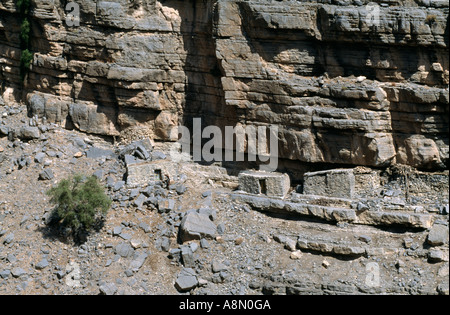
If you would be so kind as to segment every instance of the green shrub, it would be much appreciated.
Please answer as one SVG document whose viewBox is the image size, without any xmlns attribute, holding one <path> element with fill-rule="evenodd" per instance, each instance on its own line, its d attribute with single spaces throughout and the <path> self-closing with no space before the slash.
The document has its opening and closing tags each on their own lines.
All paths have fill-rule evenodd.
<svg viewBox="0 0 450 315">
<path fill-rule="evenodd" d="M 21 47 L 22 49 L 26 49 L 29 48 L 30 42 L 30 23 L 27 17 L 22 22 L 20 32 L 20 41 Z"/>
<path fill-rule="evenodd" d="M 18 10 L 20 14 L 27 15 L 29 12 L 31 5 L 31 0 L 16 0 L 16 5 Z"/>
<path fill-rule="evenodd" d="M 33 53 L 31 52 L 27 49 L 23 50 L 22 50 L 21 54 L 20 63 L 20 73 L 22 81 L 23 81 L 25 77 L 29 70 L 31 63 L 33 59 Z"/>
<path fill-rule="evenodd" d="M 58 226 L 61 230 L 72 235 L 76 241 L 80 239 L 80 236 L 89 232 L 97 225 L 103 221 L 111 205 L 111 201 L 105 193 L 104 189 L 99 183 L 96 177 L 92 176 L 87 178 L 81 175 L 76 175 L 70 178 L 60 181 L 57 185 L 51 188 L 47 193 L 51 197 L 50 202 L 56 205 L 52 214 L 50 223 Z"/>
</svg>

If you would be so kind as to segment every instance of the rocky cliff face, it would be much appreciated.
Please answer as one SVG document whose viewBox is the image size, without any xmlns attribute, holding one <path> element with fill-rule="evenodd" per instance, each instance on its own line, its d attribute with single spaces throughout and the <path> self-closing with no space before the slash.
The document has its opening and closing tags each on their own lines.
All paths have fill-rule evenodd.
<svg viewBox="0 0 450 315">
<path fill-rule="evenodd" d="M 20 42 L 19 37 L 20 29 L 14 0 L 0 0 L 0 78 L 3 99 L 22 99 L 27 102 L 30 114 L 90 133 L 127 137 L 149 136 L 155 139 L 174 141 L 177 137 L 169 132 L 173 126 L 190 124 L 193 117 L 202 117 L 205 125 L 229 126 L 244 125 L 279 125 L 279 156 L 292 164 L 307 163 L 324 163 L 377 166 L 399 163 L 427 169 L 446 168 L 448 162 L 449 60 L 448 0 L 395 0 L 371 2 L 367 0 L 317 1 L 195 1 L 117 0 L 107 1 L 77 0 L 80 10 L 80 26 L 67 26 L 66 0 L 33 0 L 31 12 L 33 64 L 23 87 L 19 76 Z"/>
</svg>

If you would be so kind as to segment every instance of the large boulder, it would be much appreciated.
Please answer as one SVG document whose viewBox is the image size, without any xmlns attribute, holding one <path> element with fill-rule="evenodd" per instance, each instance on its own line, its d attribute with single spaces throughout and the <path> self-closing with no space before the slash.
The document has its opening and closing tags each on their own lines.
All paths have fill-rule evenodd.
<svg viewBox="0 0 450 315">
<path fill-rule="evenodd" d="M 447 226 L 439 224 L 435 224 L 431 229 L 428 235 L 427 241 L 430 245 L 434 246 L 438 246 L 443 245 L 448 242 L 449 238 L 449 229 Z"/>
<path fill-rule="evenodd" d="M 191 211 L 187 213 L 182 220 L 180 226 L 180 231 L 179 236 L 181 241 L 184 242 L 192 240 L 204 238 L 208 238 L 213 239 L 217 231 L 216 225 L 210 220 L 209 216 L 205 214 Z"/>
</svg>

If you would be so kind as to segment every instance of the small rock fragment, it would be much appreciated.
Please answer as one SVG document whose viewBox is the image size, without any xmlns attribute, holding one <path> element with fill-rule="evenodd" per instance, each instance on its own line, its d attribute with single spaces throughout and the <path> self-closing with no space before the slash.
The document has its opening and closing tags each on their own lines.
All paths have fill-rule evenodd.
<svg viewBox="0 0 450 315">
<path fill-rule="evenodd" d="M 51 169 L 44 169 L 39 175 L 39 179 L 42 180 L 50 180 L 54 178 L 54 175 Z"/>
<path fill-rule="evenodd" d="M 113 295 L 117 292 L 117 288 L 115 284 L 113 283 L 105 283 L 99 287 L 100 293 L 103 295 Z"/>
<path fill-rule="evenodd" d="M 294 260 L 300 259 L 302 256 L 302 252 L 300 250 L 296 250 L 296 251 L 291 252 L 290 258 Z"/>
<path fill-rule="evenodd" d="M 175 284 L 175 286 L 179 291 L 183 292 L 188 291 L 198 286 L 199 283 L 195 272 L 192 268 L 183 268 L 183 269 L 178 275 Z"/>
</svg>

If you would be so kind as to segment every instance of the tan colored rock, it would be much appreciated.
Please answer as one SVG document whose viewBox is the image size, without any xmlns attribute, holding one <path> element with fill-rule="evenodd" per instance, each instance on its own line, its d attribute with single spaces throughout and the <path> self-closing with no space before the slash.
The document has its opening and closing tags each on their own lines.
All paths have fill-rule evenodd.
<svg viewBox="0 0 450 315">
<path fill-rule="evenodd" d="M 291 252 L 290 257 L 291 259 L 295 260 L 302 259 L 300 258 L 304 255 L 303 254 L 300 250 L 296 250 L 296 251 Z"/>
<path fill-rule="evenodd" d="M 6 34 L 0 45 L 0 57 L 3 100 L 7 102 L 26 100 L 31 112 L 53 123 L 76 128 L 83 132 L 128 138 L 134 134 L 165 141 L 174 141 L 178 138 L 170 132 L 172 127 L 188 123 L 192 117 L 202 117 L 206 125 L 233 126 L 240 124 L 256 126 L 276 124 L 279 128 L 279 158 L 294 162 L 322 163 L 384 167 L 398 162 L 421 168 L 442 169 L 448 162 L 448 87 L 449 77 L 446 30 L 448 15 L 447 8 L 440 3 L 405 8 L 397 4 L 376 7 L 383 19 L 371 20 L 365 5 L 350 7 L 340 3 L 284 1 L 199 1 L 189 5 L 182 1 L 141 1 L 137 4 L 125 0 L 103 1 L 83 0 L 80 7 L 82 17 L 96 17 L 83 22 L 79 27 L 68 27 L 61 12 L 49 1 L 35 0 L 33 15 L 36 22 L 42 26 L 42 36 L 33 38 L 34 59 L 24 90 L 20 81 L 20 50 L 17 45 L 19 29 L 16 19 L 14 2 L 7 0 L 0 5 L 0 34 Z M 424 48 L 432 50 L 433 54 L 423 54 Z M 417 62 L 411 63 L 410 56 L 417 56 Z M 343 45 L 333 45 L 337 40 Z"/>
<path fill-rule="evenodd" d="M 269 196 L 280 197 L 284 197 L 288 193 L 290 186 L 290 180 L 288 175 L 280 173 L 273 172 L 257 171 L 244 171 L 239 174 L 238 178 L 239 180 L 239 189 L 240 189 L 252 194 L 260 194 Z"/>
</svg>

